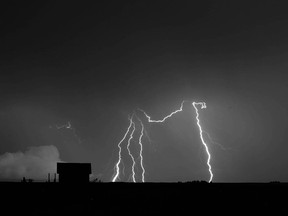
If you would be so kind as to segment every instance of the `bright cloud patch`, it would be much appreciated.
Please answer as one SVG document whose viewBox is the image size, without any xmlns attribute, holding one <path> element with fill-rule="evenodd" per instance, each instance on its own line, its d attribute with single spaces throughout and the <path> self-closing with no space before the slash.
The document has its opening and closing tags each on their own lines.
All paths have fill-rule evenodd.
<svg viewBox="0 0 288 216">
<path fill-rule="evenodd" d="M 27 151 L 23 152 L 10 153 L 6 153 L 0 156 L 0 179 L 22 179 L 23 177 L 27 178 L 38 179 L 46 179 L 48 173 L 56 173 L 56 166 L 57 162 L 61 161 L 58 150 L 55 146 L 51 145 L 52 146 L 46 146 L 30 147 Z"/>
</svg>

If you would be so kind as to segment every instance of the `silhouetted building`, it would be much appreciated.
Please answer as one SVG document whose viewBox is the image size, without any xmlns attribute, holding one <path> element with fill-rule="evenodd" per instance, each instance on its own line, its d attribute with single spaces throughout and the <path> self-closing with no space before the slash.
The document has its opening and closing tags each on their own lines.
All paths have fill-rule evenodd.
<svg viewBox="0 0 288 216">
<path fill-rule="evenodd" d="M 91 164 L 89 163 L 57 163 L 57 172 L 59 175 L 59 182 L 62 183 L 88 183 L 89 181 L 89 176 L 91 173 Z"/>
</svg>

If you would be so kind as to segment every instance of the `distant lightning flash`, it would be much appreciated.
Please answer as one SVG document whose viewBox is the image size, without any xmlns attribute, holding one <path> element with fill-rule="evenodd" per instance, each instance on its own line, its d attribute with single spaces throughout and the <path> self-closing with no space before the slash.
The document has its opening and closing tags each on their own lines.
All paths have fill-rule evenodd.
<svg viewBox="0 0 288 216">
<path fill-rule="evenodd" d="M 72 127 L 70 121 L 68 121 L 67 124 L 64 124 L 60 126 L 56 125 L 56 128 L 59 129 L 65 128 L 66 129 L 72 129 Z"/>
<path fill-rule="evenodd" d="M 73 127 L 72 126 L 71 122 L 69 121 L 68 120 L 67 124 L 59 125 L 55 125 L 55 128 L 58 130 L 67 129 L 71 131 L 72 131 L 73 134 L 76 139 L 77 137 L 78 143 L 82 144 L 80 143 L 82 143 L 82 139 L 78 136 L 75 128 Z M 49 128 L 53 128 L 53 126 L 49 126 Z"/>
<path fill-rule="evenodd" d="M 210 164 L 211 156 L 209 150 L 209 149 L 203 138 L 203 133 L 202 128 L 200 124 L 199 115 L 197 107 L 197 105 L 201 105 L 201 109 L 207 108 L 206 107 L 206 106 L 205 102 L 193 102 L 192 104 L 196 112 L 196 116 L 197 124 L 199 128 L 200 133 L 200 137 L 203 145 L 204 145 L 206 152 L 208 156 L 207 163 L 207 165 L 209 168 L 210 177 L 209 182 L 211 182 L 213 178 L 213 174 L 212 169 Z"/>
</svg>

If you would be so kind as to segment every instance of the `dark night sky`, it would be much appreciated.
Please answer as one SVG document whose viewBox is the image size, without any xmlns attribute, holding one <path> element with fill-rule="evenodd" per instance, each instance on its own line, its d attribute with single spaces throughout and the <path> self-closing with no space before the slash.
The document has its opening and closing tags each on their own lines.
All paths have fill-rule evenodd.
<svg viewBox="0 0 288 216">
<path fill-rule="evenodd" d="M 27 173 L 36 178 L 43 166 L 51 170 L 47 164 L 59 159 L 70 162 L 92 162 L 94 176 L 99 176 L 105 181 L 109 181 L 113 173 L 113 167 L 117 159 L 117 146 L 129 123 L 127 117 L 134 109 L 141 108 L 158 120 L 179 107 L 182 100 L 203 101 L 207 102 L 207 109 L 200 111 L 201 124 L 215 141 L 223 146 L 225 150 L 210 142 L 214 180 L 227 182 L 288 180 L 287 110 L 288 74 L 288 17 L 285 5 L 275 1 L 176 1 L 142 1 L 78 3 L 51 1 L 41 1 L 5 4 L 1 7 L 0 64 L 0 155 L 0 178 L 17 178 Z M 208 173 L 205 164 L 206 156 L 200 141 L 198 129 L 195 125 L 195 114 L 189 104 L 185 104 L 184 111 L 163 125 L 145 125 L 151 139 L 151 144 L 144 138 L 144 163 L 147 172 L 146 181 L 182 181 L 208 179 Z M 56 129 L 56 125 L 66 124 L 70 120 L 73 129 Z M 125 171 L 129 176 L 129 157 Z"/>
</svg>

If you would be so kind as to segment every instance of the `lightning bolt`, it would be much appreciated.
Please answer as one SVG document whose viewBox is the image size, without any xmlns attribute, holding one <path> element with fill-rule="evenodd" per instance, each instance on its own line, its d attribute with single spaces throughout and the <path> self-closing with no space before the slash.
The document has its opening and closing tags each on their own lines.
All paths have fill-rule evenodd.
<svg viewBox="0 0 288 216">
<path fill-rule="evenodd" d="M 129 147 L 130 147 L 131 140 L 133 139 L 133 135 L 135 131 L 135 123 L 133 121 L 133 115 L 130 119 L 130 125 L 132 122 L 132 126 L 133 128 L 131 134 L 130 132 L 130 137 L 129 137 L 127 146 L 128 154 L 129 154 L 131 158 L 133 163 L 132 166 L 132 178 L 133 182 L 136 182 L 135 177 L 135 160 L 133 156 L 130 151 Z"/>
<path fill-rule="evenodd" d="M 136 182 L 135 175 L 135 167 L 136 163 L 134 158 L 130 150 L 131 141 L 133 138 L 134 133 L 136 129 L 135 123 L 133 120 L 133 118 L 135 114 L 133 113 L 134 114 L 130 117 L 128 117 L 128 119 L 130 123 L 123 138 L 122 138 L 118 144 L 119 151 L 118 154 L 118 160 L 114 168 L 114 174 L 112 178 L 112 182 L 114 182 L 121 179 L 120 178 L 119 176 L 120 174 L 120 167 L 119 167 L 122 160 L 121 154 L 122 152 L 121 144 L 126 138 L 128 134 L 132 127 L 132 131 L 130 134 L 127 145 L 127 149 L 128 153 L 132 160 L 132 178 L 133 182 Z"/>
<path fill-rule="evenodd" d="M 122 160 L 121 153 L 122 150 L 121 145 L 122 143 L 126 138 L 133 124 L 132 118 L 129 117 L 128 120 L 129 118 L 130 123 L 125 133 L 123 138 L 122 138 L 118 144 L 119 151 L 118 154 L 118 160 L 114 168 L 115 172 L 112 178 L 112 182 L 115 182 L 116 180 L 120 180 L 119 176 L 120 174 L 120 168 L 119 166 Z"/>
<path fill-rule="evenodd" d="M 192 104 L 195 110 L 196 114 L 197 125 L 198 125 L 200 133 L 200 137 L 203 145 L 204 145 L 206 152 L 208 156 L 207 163 L 207 165 L 209 169 L 210 177 L 209 182 L 211 182 L 213 178 L 213 174 L 211 165 L 210 164 L 211 156 L 209 150 L 209 149 L 203 138 L 203 133 L 202 128 L 200 124 L 199 114 L 198 112 L 197 105 L 201 105 L 201 109 L 205 109 L 206 107 L 206 103 L 204 102 L 193 102 Z"/>
<path fill-rule="evenodd" d="M 142 182 L 145 182 L 145 170 L 143 164 L 143 145 L 142 140 L 145 133 L 150 141 L 150 139 L 146 131 L 143 123 L 139 117 L 134 113 L 133 113 L 131 117 L 127 117 L 130 123 L 123 137 L 118 144 L 119 151 L 118 154 L 118 160 L 114 168 L 114 173 L 112 179 L 112 183 L 120 179 L 119 174 L 120 176 L 120 164 L 122 160 L 121 153 L 122 155 L 122 150 L 121 145 L 128 135 L 129 131 L 133 128 L 131 132 L 128 140 L 127 149 L 128 153 L 131 158 L 133 163 L 132 166 L 132 174 L 129 179 L 132 177 L 133 182 L 136 182 L 135 175 L 135 168 L 136 162 L 130 150 L 131 141 L 133 138 L 134 133 L 136 129 L 136 125 L 132 118 L 136 117 L 139 122 L 141 126 L 141 132 L 138 141 L 139 146 L 140 144 L 140 150 L 139 155 L 142 172 L 141 178 Z M 206 102 L 191 102 L 195 110 L 197 123 L 199 130 L 200 138 L 202 143 L 205 148 L 207 156 L 207 164 L 210 176 L 209 181 L 210 183 L 213 178 L 212 168 L 210 163 L 211 159 L 211 154 L 210 154 L 208 146 L 205 141 L 203 137 L 203 133 L 207 134 L 208 138 L 211 139 L 210 135 L 206 131 L 202 130 L 199 117 L 199 113 L 197 107 L 197 106 L 201 105 L 201 110 L 206 108 Z M 170 113 L 170 114 L 159 120 L 153 120 L 143 109 L 137 109 L 142 112 L 143 112 L 149 123 L 164 123 L 166 120 L 179 112 L 183 111 L 183 106 L 185 99 L 181 104 L 180 108 Z M 71 126 L 68 121 L 69 125 L 65 125 L 70 128 Z"/>
<path fill-rule="evenodd" d="M 211 156 L 209 150 L 209 149 L 203 138 L 203 131 L 201 126 L 200 123 L 198 110 L 196 106 L 199 105 L 201 105 L 201 109 L 202 109 L 206 108 L 206 104 L 203 102 L 192 102 L 193 107 L 194 107 L 196 112 L 196 116 L 197 124 L 199 128 L 201 141 L 204 146 L 208 157 L 207 162 L 207 167 L 208 165 L 210 175 L 209 182 L 211 182 L 213 178 L 213 174 L 211 165 L 210 164 Z M 158 120 L 153 120 L 144 110 L 140 109 L 137 110 L 140 110 L 145 115 L 149 123 L 164 123 L 167 119 L 171 117 L 177 113 L 183 111 L 183 105 L 185 101 L 186 100 L 182 101 L 180 108 L 172 112 L 168 115 L 163 118 L 164 119 Z M 209 135 L 206 131 L 205 133 L 206 133 Z"/>
<path fill-rule="evenodd" d="M 140 123 L 141 127 L 141 134 L 140 134 L 138 142 L 140 146 L 140 156 L 139 154 L 140 160 L 140 164 L 142 171 L 142 182 L 145 182 L 145 177 L 144 179 L 145 174 L 145 170 L 143 164 L 143 147 L 142 140 L 144 133 L 144 127 L 143 123 L 140 118 L 136 115 L 136 117 Z"/>
<path fill-rule="evenodd" d="M 140 109 L 137 109 L 141 111 L 142 111 L 148 120 L 149 123 L 164 123 L 166 120 L 167 119 L 171 117 L 175 114 L 179 112 L 183 111 L 183 105 L 185 101 L 182 101 L 180 108 L 174 111 L 173 112 L 166 116 L 161 120 L 151 120 L 151 118 L 144 110 Z"/>
</svg>

